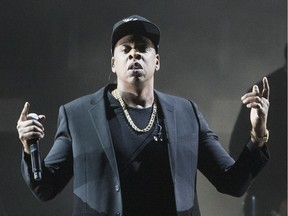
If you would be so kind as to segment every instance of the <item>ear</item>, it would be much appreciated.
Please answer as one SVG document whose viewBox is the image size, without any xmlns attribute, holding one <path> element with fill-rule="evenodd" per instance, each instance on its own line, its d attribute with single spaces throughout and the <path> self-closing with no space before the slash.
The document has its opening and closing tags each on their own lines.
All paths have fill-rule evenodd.
<svg viewBox="0 0 288 216">
<path fill-rule="evenodd" d="M 156 71 L 160 70 L 160 55 L 158 54 L 156 54 L 156 63 L 155 61 L 156 65 L 155 69 Z"/>
<path fill-rule="evenodd" d="M 113 56 L 111 59 L 111 69 L 114 74 L 116 72 L 115 67 L 115 59 Z"/>
</svg>

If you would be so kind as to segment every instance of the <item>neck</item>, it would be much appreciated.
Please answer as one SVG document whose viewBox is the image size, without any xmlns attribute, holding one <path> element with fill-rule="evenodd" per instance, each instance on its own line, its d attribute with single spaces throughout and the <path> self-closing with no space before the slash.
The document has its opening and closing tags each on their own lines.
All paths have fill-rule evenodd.
<svg viewBox="0 0 288 216">
<path fill-rule="evenodd" d="M 154 101 L 154 90 L 153 88 L 135 89 L 122 89 L 122 88 L 118 86 L 117 89 L 119 96 L 121 96 L 125 102 L 128 107 L 139 108 L 147 108 L 152 106 Z"/>
</svg>

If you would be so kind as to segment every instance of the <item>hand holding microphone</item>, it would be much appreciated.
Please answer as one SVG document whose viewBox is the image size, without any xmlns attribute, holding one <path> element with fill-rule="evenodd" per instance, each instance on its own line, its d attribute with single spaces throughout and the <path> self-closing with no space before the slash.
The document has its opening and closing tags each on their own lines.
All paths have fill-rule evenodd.
<svg viewBox="0 0 288 216">
<path fill-rule="evenodd" d="M 43 138 L 44 136 L 44 128 L 42 124 L 41 125 L 41 121 L 45 119 L 45 115 L 38 115 L 34 113 L 32 113 L 28 114 L 30 105 L 26 102 L 22 111 L 19 119 L 17 123 L 17 128 L 19 136 L 20 139 L 23 145 L 24 150 L 26 153 L 31 155 L 31 159 L 32 169 L 34 175 L 34 179 L 38 181 L 42 179 L 42 162 L 41 155 L 39 149 L 39 139 Z"/>
</svg>

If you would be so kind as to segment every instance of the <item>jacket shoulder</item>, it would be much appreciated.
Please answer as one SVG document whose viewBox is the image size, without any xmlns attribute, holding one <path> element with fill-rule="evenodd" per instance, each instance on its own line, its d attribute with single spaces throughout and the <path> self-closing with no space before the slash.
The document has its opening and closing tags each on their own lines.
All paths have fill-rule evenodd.
<svg viewBox="0 0 288 216">
<path fill-rule="evenodd" d="M 167 104 L 178 106 L 182 106 L 197 107 L 196 103 L 192 100 L 177 96 L 165 93 L 159 91 L 155 91 L 156 94 L 160 102 L 163 102 Z"/>
<path fill-rule="evenodd" d="M 93 93 L 88 94 L 75 99 L 63 105 L 64 107 L 68 109 L 71 108 L 76 108 L 80 106 L 91 105 L 96 104 L 99 100 L 103 99 L 105 90 L 105 87 L 104 87 Z"/>
</svg>

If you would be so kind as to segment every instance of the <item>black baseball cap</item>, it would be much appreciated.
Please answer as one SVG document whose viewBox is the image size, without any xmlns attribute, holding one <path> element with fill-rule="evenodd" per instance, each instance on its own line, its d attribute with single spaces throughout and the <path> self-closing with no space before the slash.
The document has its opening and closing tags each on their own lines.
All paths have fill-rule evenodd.
<svg viewBox="0 0 288 216">
<path fill-rule="evenodd" d="M 157 53 L 159 48 L 160 34 L 160 29 L 154 24 L 147 19 L 138 15 L 133 15 L 128 17 L 121 20 L 114 24 L 111 37 L 112 46 L 111 48 L 111 52 L 113 55 L 115 46 L 118 41 L 125 36 L 132 34 L 141 35 L 145 36 L 151 40 L 154 45 L 156 51 Z"/>
</svg>

